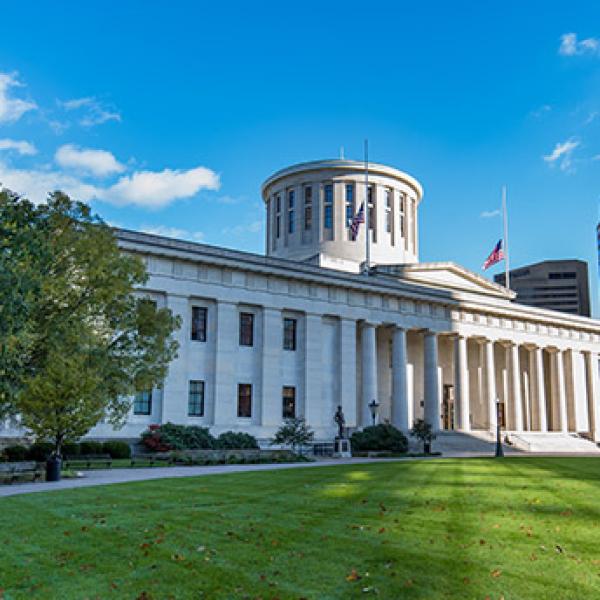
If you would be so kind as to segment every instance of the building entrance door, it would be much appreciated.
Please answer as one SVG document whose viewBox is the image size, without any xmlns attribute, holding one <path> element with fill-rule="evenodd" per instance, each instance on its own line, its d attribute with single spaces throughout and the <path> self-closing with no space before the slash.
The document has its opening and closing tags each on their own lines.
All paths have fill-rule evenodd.
<svg viewBox="0 0 600 600">
<path fill-rule="evenodd" d="M 454 430 L 454 412 L 455 408 L 454 395 L 454 386 L 449 384 L 444 384 L 443 389 L 442 414 L 442 428 L 445 430 Z"/>
</svg>

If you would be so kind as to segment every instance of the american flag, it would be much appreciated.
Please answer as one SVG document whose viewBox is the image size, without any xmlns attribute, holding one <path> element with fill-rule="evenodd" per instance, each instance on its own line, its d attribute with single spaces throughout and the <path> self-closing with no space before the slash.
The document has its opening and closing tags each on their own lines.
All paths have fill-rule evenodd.
<svg viewBox="0 0 600 600">
<path fill-rule="evenodd" d="M 355 241 L 357 237 L 360 224 L 365 222 L 364 205 L 364 201 L 360 207 L 358 211 L 354 216 L 351 223 L 350 227 L 351 237 L 352 241 Z"/>
<path fill-rule="evenodd" d="M 496 245 L 493 250 L 483 264 L 482 269 L 485 270 L 499 262 L 504 259 L 504 253 L 502 247 L 502 239 L 500 239 Z"/>
</svg>

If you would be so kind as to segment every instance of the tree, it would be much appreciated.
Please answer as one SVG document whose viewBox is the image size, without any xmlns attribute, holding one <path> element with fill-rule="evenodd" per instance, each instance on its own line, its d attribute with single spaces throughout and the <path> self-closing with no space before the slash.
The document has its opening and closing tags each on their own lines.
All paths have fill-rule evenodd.
<svg viewBox="0 0 600 600">
<path fill-rule="evenodd" d="M 424 453 L 429 454 L 431 442 L 437 437 L 433 432 L 431 424 L 428 423 L 422 419 L 417 419 L 414 423 L 413 427 L 410 431 L 410 435 L 414 437 L 423 442 L 424 448 Z"/>
<path fill-rule="evenodd" d="M 299 448 L 302 455 L 302 446 L 314 439 L 314 433 L 302 418 L 291 418 L 285 420 L 283 424 L 276 433 L 271 445 L 279 444 L 291 446 L 292 452 L 297 453 L 295 448 Z"/>
<path fill-rule="evenodd" d="M 4 194 L 0 199 L 0 218 L 3 212 L 13 215 L 14 232 L 2 249 L 0 260 L 0 276 L 24 281 L 16 293 L 0 288 L 0 305 L 6 305 L 11 319 L 10 326 L 0 329 L 1 367 L 11 373 L 10 384 L 2 388 L 4 405 L 20 415 L 22 424 L 40 439 L 51 440 L 59 456 L 63 442 L 78 439 L 102 419 L 117 427 L 123 424 L 130 407 L 129 397 L 136 391 L 151 388 L 161 383 L 166 375 L 169 362 L 176 356 L 177 344 L 170 336 L 180 323 L 168 309 L 158 309 L 154 302 L 134 291 L 148 279 L 144 265 L 139 258 L 120 251 L 111 229 L 81 203 L 74 202 L 61 192 L 50 194 L 47 204 L 36 207 L 13 194 Z M 17 269 L 6 267 L 13 255 L 19 256 L 26 268 L 20 280 Z M 22 354 L 17 358 L 13 349 L 18 347 Z"/>
</svg>

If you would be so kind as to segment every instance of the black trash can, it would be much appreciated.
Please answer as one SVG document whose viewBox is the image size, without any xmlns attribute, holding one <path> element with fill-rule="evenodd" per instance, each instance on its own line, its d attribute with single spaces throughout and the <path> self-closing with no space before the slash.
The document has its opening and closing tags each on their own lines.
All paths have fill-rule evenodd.
<svg viewBox="0 0 600 600">
<path fill-rule="evenodd" d="M 46 464 L 46 481 L 51 482 L 60 481 L 61 477 L 61 457 L 53 455 L 47 459 Z"/>
<path fill-rule="evenodd" d="M 429 454 L 431 453 L 431 443 L 429 442 L 424 442 L 424 453 L 428 455 Z"/>
</svg>

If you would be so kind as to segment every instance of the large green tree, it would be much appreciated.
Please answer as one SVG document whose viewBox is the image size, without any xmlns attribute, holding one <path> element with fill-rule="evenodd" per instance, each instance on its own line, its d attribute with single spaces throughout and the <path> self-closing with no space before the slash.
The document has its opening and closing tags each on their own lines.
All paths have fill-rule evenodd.
<svg viewBox="0 0 600 600">
<path fill-rule="evenodd" d="M 123 423 L 130 408 L 130 396 L 137 390 L 148 389 L 161 383 L 166 375 L 169 362 L 176 356 L 177 346 L 171 335 L 180 323 L 168 309 L 158 309 L 154 302 L 134 291 L 147 280 L 146 268 L 139 258 L 120 251 L 111 228 L 90 212 L 88 205 L 73 201 L 59 191 L 50 195 L 47 203 L 36 206 L 8 191 L 0 194 L 0 218 L 3 236 L 0 251 L 0 375 L 3 379 L 0 389 L 0 401 L 4 410 L 18 414 L 23 425 L 38 438 L 53 441 L 58 455 L 64 441 L 80 438 L 102 418 L 117 427 Z"/>
</svg>

